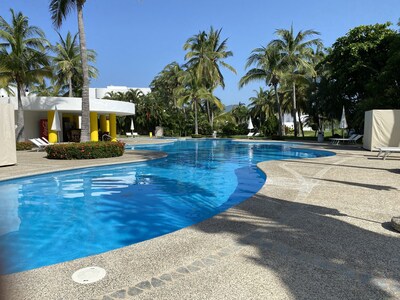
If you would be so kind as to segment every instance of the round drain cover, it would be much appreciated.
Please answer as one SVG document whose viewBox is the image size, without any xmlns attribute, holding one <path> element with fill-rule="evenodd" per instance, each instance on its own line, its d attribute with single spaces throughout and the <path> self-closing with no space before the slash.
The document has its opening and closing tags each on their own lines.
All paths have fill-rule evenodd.
<svg viewBox="0 0 400 300">
<path fill-rule="evenodd" d="M 94 267 L 89 267 L 77 270 L 77 271 L 73 273 L 72 278 L 75 282 L 83 284 L 87 284 L 95 282 L 100 280 L 105 277 L 106 273 L 106 272 L 103 268 L 92 266 Z"/>
</svg>

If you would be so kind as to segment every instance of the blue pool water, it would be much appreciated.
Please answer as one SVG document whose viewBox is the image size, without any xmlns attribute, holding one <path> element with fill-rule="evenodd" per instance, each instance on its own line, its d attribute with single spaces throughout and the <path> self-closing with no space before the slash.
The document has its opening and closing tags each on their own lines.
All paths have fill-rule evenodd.
<svg viewBox="0 0 400 300">
<path fill-rule="evenodd" d="M 295 144 L 265 143 L 242 143 L 229 140 L 197 140 L 193 141 L 178 141 L 167 145 L 137 146 L 135 148 L 163 151 L 168 153 L 168 157 L 146 162 L 81 169 L 28 177 L 0 182 L 0 260 L 5 264 L 3 273 L 13 273 L 53 264 L 100 253 L 163 235 L 202 221 L 241 202 L 258 191 L 265 182 L 265 176 L 256 166 L 257 162 L 274 159 L 303 158 L 334 155 L 330 152 L 309 150 L 297 148 Z"/>
</svg>

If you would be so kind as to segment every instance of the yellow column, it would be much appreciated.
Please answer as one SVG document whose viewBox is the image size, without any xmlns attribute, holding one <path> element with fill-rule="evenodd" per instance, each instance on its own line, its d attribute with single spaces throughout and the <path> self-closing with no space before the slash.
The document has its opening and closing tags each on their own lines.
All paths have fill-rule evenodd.
<svg viewBox="0 0 400 300">
<path fill-rule="evenodd" d="M 107 131 L 107 120 L 105 115 L 100 115 L 100 128 L 102 132 L 103 133 Z"/>
<path fill-rule="evenodd" d="M 98 141 L 98 123 L 97 112 L 90 112 L 90 131 L 91 141 Z"/>
<path fill-rule="evenodd" d="M 79 127 L 79 116 L 78 115 L 74 115 L 74 121 L 75 129 L 78 129 Z"/>
<path fill-rule="evenodd" d="M 106 121 L 106 131 L 109 132 L 110 132 L 110 122 L 109 117 Z"/>
<path fill-rule="evenodd" d="M 111 141 L 116 141 L 116 114 L 111 114 L 109 115 L 110 131 Z"/>
<path fill-rule="evenodd" d="M 47 112 L 48 128 L 48 139 L 50 143 L 57 143 L 58 136 L 56 131 L 51 130 L 51 128 L 53 121 L 55 112 L 52 110 Z"/>
</svg>

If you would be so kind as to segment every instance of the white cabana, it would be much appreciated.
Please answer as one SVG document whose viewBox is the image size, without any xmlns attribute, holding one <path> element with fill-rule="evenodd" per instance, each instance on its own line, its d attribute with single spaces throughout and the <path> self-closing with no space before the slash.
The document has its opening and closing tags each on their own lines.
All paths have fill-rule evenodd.
<svg viewBox="0 0 400 300">
<path fill-rule="evenodd" d="M 366 150 L 376 151 L 381 147 L 400 147 L 400 110 L 372 110 L 365 112 L 363 146 Z"/>
<path fill-rule="evenodd" d="M 16 148 L 15 130 L 14 113 L 14 109 L 13 105 L 5 103 L 0 103 L 0 137 L 1 149 L 2 149 L 0 157 L 0 166 L 13 165 L 17 163 Z"/>
</svg>

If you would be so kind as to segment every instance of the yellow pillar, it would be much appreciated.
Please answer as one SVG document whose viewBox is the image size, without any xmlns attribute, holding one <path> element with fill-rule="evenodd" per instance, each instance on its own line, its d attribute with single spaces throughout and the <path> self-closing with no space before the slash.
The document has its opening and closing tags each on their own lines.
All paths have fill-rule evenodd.
<svg viewBox="0 0 400 300">
<path fill-rule="evenodd" d="M 116 114 L 111 114 L 109 115 L 110 131 L 111 141 L 116 141 L 116 130 L 117 132 L 116 123 Z"/>
<path fill-rule="evenodd" d="M 109 132 L 110 132 L 110 121 L 108 117 L 106 120 L 106 131 Z"/>
<path fill-rule="evenodd" d="M 100 128 L 102 132 L 102 133 L 107 132 L 108 132 L 107 129 L 107 120 L 105 115 L 100 115 Z"/>
<path fill-rule="evenodd" d="M 52 110 L 47 112 L 48 128 L 48 139 L 50 143 L 57 143 L 58 138 L 57 133 L 56 131 L 51 130 L 51 128 L 53 121 L 55 112 Z"/>
<path fill-rule="evenodd" d="M 74 123 L 75 129 L 78 129 L 79 127 L 79 116 L 78 115 L 74 115 Z"/>
<path fill-rule="evenodd" d="M 91 141 L 98 141 L 98 123 L 97 112 L 90 112 L 90 131 Z"/>
</svg>

